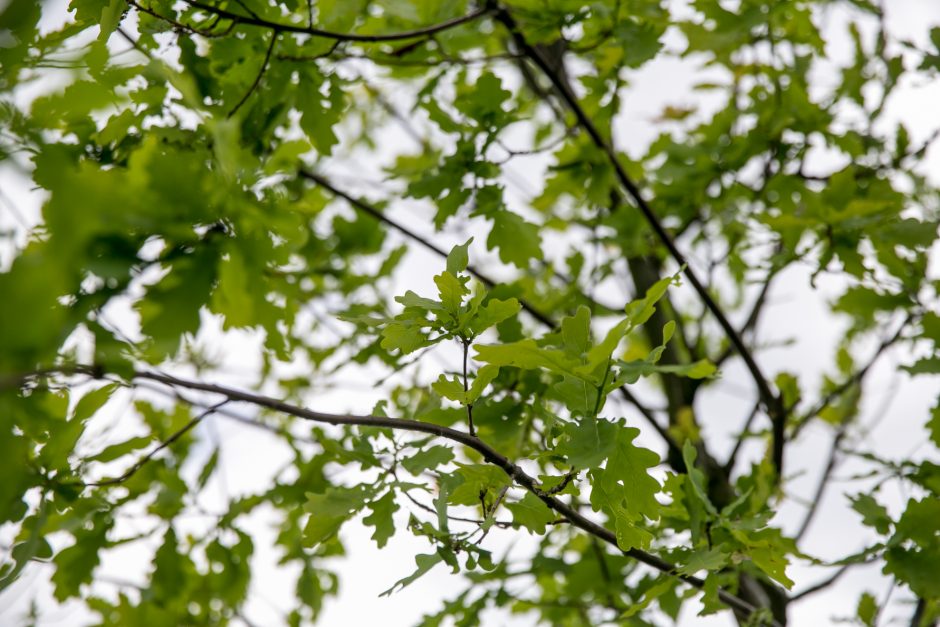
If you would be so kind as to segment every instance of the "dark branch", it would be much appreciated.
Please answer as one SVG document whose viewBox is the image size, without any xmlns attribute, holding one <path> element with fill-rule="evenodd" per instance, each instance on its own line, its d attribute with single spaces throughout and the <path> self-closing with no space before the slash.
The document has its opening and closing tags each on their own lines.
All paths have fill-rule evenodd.
<svg viewBox="0 0 940 627">
<path fill-rule="evenodd" d="M 423 433 L 453 441 L 478 452 L 486 462 L 498 467 L 517 484 L 536 496 L 572 525 L 618 548 L 623 554 L 699 589 L 705 587 L 702 578 L 679 573 L 675 565 L 655 555 L 636 548 L 620 550 L 615 533 L 582 515 L 573 507 L 542 489 L 538 481 L 481 439 L 466 432 L 435 424 L 409 419 L 367 415 L 329 414 L 301 407 L 270 397 L 220 385 L 184 379 L 166 374 L 135 370 L 129 379 L 150 380 L 172 387 L 195 390 L 224 396 L 218 406 L 231 401 L 248 403 L 317 423 L 339 426 L 365 426 Z M 67 374 L 81 374 L 101 379 L 107 375 L 101 368 L 77 365 L 39 370 L 30 374 L 5 378 L 2 386 L 21 385 L 34 376 L 47 376 L 54 373 Z M 746 617 L 757 611 L 752 605 L 733 594 L 719 588 L 718 597 L 739 616 Z M 774 620 L 773 627 L 783 627 Z M 211 407 L 205 415 L 215 410 Z M 161 448 L 169 444 L 169 439 Z"/>
<path fill-rule="evenodd" d="M 836 572 L 826 579 L 803 590 L 795 593 L 790 598 L 790 603 L 795 602 L 805 597 L 821 591 L 834 584 L 853 564 L 845 564 L 836 571 Z"/>
<path fill-rule="evenodd" d="M 810 420 L 820 414 L 830 404 L 853 387 L 860 384 L 887 349 L 902 339 L 902 333 L 914 317 L 908 316 L 892 336 L 882 341 L 874 353 L 862 368 L 858 370 L 830 392 L 813 407 L 796 421 L 791 438 L 795 439 Z"/>
<path fill-rule="evenodd" d="M 325 30 L 308 26 L 301 26 L 271 21 L 254 16 L 240 14 L 205 3 L 198 0 L 184 0 L 189 5 L 233 22 L 234 24 L 266 28 L 278 33 L 293 33 L 310 35 L 316 37 L 352 42 L 371 43 L 407 40 L 436 34 L 473 21 L 487 14 L 490 10 L 484 7 L 468 14 L 439 23 L 416 29 L 394 33 L 376 34 L 342 33 Z"/>
<path fill-rule="evenodd" d="M 91 482 L 83 482 L 80 484 L 89 487 L 99 487 L 117 485 L 129 479 L 161 451 L 170 446 L 191 430 L 205 418 L 232 400 L 226 397 L 224 400 L 211 406 L 194 417 L 151 451 L 142 457 L 126 471 L 117 477 Z"/>
<path fill-rule="evenodd" d="M 298 172 L 301 177 L 311 181 L 325 189 L 335 196 L 341 198 L 357 209 L 369 215 L 380 222 L 404 235 L 442 258 L 447 258 L 447 252 L 426 238 L 387 217 L 378 208 L 335 187 L 329 180 L 317 173 L 302 169 Z M 524 300 L 520 300 L 521 307 L 541 323 L 551 328 L 556 326 L 554 321 L 545 314 Z M 491 288 L 498 283 L 473 265 L 468 265 L 467 271 L 483 283 L 486 287 Z"/>
<path fill-rule="evenodd" d="M 343 199 L 356 209 L 361 211 L 443 258 L 447 258 L 447 252 L 426 238 L 388 217 L 376 207 L 337 188 L 327 179 L 320 174 L 301 168 L 298 175 L 322 187 L 335 196 Z M 650 410 L 641 404 L 625 385 L 619 388 L 623 398 L 635 407 L 663 439 L 671 450 L 681 456 L 681 448 L 664 427 L 660 426 Z M 524 299 L 519 298 L 520 304 L 523 309 L 548 328 L 553 329 L 557 326 L 556 322 Z M 497 283 L 473 265 L 468 265 L 466 270 L 490 289 Z"/>
<path fill-rule="evenodd" d="M 730 476 L 735 464 L 737 456 L 750 429 L 752 423 L 759 411 L 761 404 L 759 401 L 754 406 L 747 418 L 737 438 L 734 446 L 724 466 L 725 474 Z"/>
<path fill-rule="evenodd" d="M 680 267 L 692 286 L 719 324 L 744 362 L 758 387 L 759 395 L 773 423 L 773 458 L 778 477 L 782 475 L 785 422 L 786 413 L 778 396 L 774 393 L 750 351 L 717 303 L 703 284 L 651 207 L 643 197 L 638 186 L 628 175 L 610 143 L 605 139 L 581 105 L 577 97 L 537 49 L 525 39 L 514 19 L 506 9 L 496 8 L 495 18 L 505 26 L 519 49 L 536 64 L 551 82 L 561 97 L 595 145 L 604 153 L 611 164 L 621 185 L 639 209 L 657 237 Z"/>
<path fill-rule="evenodd" d="M 258 74 L 252 84 L 244 95 L 228 114 L 229 119 L 241 108 L 251 95 L 258 87 L 267 68 L 278 37 L 277 32 L 271 34 L 271 41 L 268 47 Z"/>
</svg>

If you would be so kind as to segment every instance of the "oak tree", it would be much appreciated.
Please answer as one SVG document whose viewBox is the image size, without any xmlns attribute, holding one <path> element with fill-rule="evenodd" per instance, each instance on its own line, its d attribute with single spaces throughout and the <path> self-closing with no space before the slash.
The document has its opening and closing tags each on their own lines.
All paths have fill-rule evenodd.
<svg viewBox="0 0 940 627">
<path fill-rule="evenodd" d="M 333 570 L 355 528 L 364 526 L 379 549 L 413 534 L 427 547 L 410 562 L 388 564 L 388 596 L 434 572 L 462 582 L 458 596 L 438 599 L 420 625 L 473 624 L 515 616 L 524 624 L 690 624 L 711 613 L 745 626 L 810 620 L 800 609 L 862 571 L 873 575 L 814 615 L 813 625 L 837 616 L 866 626 L 901 616 L 912 626 L 934 625 L 940 615 L 940 409 L 906 412 L 873 407 L 872 376 L 886 359 L 904 381 L 940 375 L 937 251 L 938 190 L 924 168 L 934 135 L 896 113 L 906 86 L 936 80 L 940 64 L 940 27 L 911 39 L 890 29 L 892 3 L 863 0 L 550 0 L 74 0 L 63 6 L 14 0 L 0 10 L 0 153 L 3 180 L 33 191 L 3 194 L 6 229 L 0 259 L 0 590 L 29 597 L 23 574 L 43 572 L 52 589 L 28 611 L 39 622 L 55 603 L 78 599 L 93 622 L 108 625 L 250 625 L 268 579 L 258 574 L 257 556 L 270 554 L 293 577 L 294 603 L 272 622 L 311 624 L 345 585 Z M 901 456 L 867 437 L 882 419 L 923 447 Z M 800 310 L 768 330 L 782 281 L 802 290 Z M 259 432 L 252 456 L 229 457 L 226 434 L 235 429 Z M 664 102 L 641 77 L 690 82 L 689 93 Z M 825 320 L 838 335 L 806 351 L 778 341 L 811 335 Z M 226 483 L 226 466 L 259 476 L 256 488 Z M 833 537 L 842 539 L 828 552 L 812 536 Z"/>
</svg>

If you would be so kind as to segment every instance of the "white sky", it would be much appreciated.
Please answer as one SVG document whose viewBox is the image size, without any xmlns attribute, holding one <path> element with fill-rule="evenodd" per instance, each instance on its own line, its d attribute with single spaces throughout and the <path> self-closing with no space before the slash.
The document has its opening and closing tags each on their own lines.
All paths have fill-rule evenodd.
<svg viewBox="0 0 940 627">
<path fill-rule="evenodd" d="M 400 531 L 383 551 L 376 549 L 369 529 L 352 522 L 342 532 L 348 554 L 333 565 L 342 577 L 342 591 L 338 599 L 328 601 L 319 625 L 358 625 L 380 620 L 389 626 L 409 625 L 463 589 L 464 583 L 441 566 L 416 583 L 388 599 L 377 595 L 414 569 L 413 555 L 430 551 L 427 543 Z M 797 372 L 803 382 L 813 382 L 831 367 L 830 359 L 845 322 L 830 315 L 825 303 L 844 288 L 838 281 L 822 278 L 816 290 L 809 288 L 808 272 L 794 268 L 781 278 L 771 293 L 771 304 L 758 332 L 763 343 L 791 340 L 787 345 L 760 352 L 758 360 L 771 377 L 782 369 Z M 937 395 L 937 378 L 912 380 L 895 372 L 896 363 L 909 363 L 910 356 L 894 352 L 870 374 L 863 423 L 887 412 L 865 441 L 886 457 L 937 456 L 924 440 L 922 426 Z M 664 106 L 699 103 L 689 87 L 702 78 L 689 61 L 660 60 L 635 73 L 624 93 L 625 109 L 618 119 L 615 140 L 619 148 L 635 156 L 660 130 L 652 123 Z M 222 441 L 221 471 L 208 490 L 231 496 L 263 490 L 276 470 L 287 460 L 284 447 L 272 436 L 221 417 L 213 417 L 200 432 L 209 442 Z M 252 526 L 256 546 L 253 592 L 244 614 L 256 625 L 274 625 L 293 602 L 293 570 L 275 566 L 276 556 L 263 550 L 272 534 L 260 515 Z M 729 445 L 752 403 L 749 377 L 736 360 L 724 367 L 722 380 L 701 396 L 697 411 L 711 440 Z M 829 590 L 791 608 L 791 625 L 836 624 L 836 617 L 853 616 L 859 592 L 867 590 L 884 599 L 887 583 L 876 565 L 854 569 Z M 837 484 L 827 493 L 803 550 L 825 558 L 839 557 L 862 547 L 868 539 L 842 493 L 847 484 Z M 79 625 L 87 616 L 75 602 L 59 609 L 49 606 L 48 567 L 32 566 L 19 582 L 0 596 L 0 624 L 16 624 L 34 596 L 47 611 L 40 625 Z M 940 102 L 940 83 L 909 81 L 890 102 L 889 116 L 906 122 L 915 145 L 940 126 L 935 104 Z M 21 234 L 36 221 L 41 198 L 8 163 L 0 163 L 0 229 L 15 229 Z M 257 363 L 257 338 L 244 333 L 221 334 L 216 321 L 206 318 L 206 328 L 199 338 L 234 365 L 213 380 L 229 383 L 247 380 Z M 930 26 L 940 24 L 940 2 L 933 0 L 892 0 L 887 7 L 889 29 L 897 35 L 925 45 Z M 789 473 L 807 472 L 793 481 L 792 492 L 809 497 L 832 437 L 828 429 L 816 425 L 807 429 L 804 441 L 788 458 Z M 368 412 L 384 392 L 367 384 L 384 372 L 349 373 L 346 387 L 316 395 L 310 404 L 318 410 Z M 95 590 L 112 590 L 108 578 L 142 582 L 150 561 L 144 551 L 132 549 L 106 559 Z M 398 279 L 400 291 L 432 292 L 431 279 L 443 262 L 415 247 Z M 351 191 L 372 191 L 355 180 L 381 180 L 381 171 L 363 164 L 374 161 L 349 158 L 345 164 L 340 159 L 325 170 Z M 516 203 L 523 203 L 537 186 L 544 163 L 533 160 L 511 164 L 506 183 Z M 507 550 L 521 556 L 536 544 L 525 532 L 493 530 L 485 543 L 498 555 Z M 428 220 L 407 203 L 392 203 L 393 216 L 421 232 L 430 233 Z M 835 54 L 847 53 L 843 14 L 833 14 L 825 37 Z M 788 570 L 800 589 L 825 577 L 824 573 L 796 565 Z M 794 504 L 781 510 L 776 522 L 792 532 L 802 517 L 802 509 Z M 129 330 L 135 323 L 125 306 L 109 309 L 108 317 Z M 528 625 L 533 621 L 490 614 L 487 625 Z M 702 620 L 689 614 L 682 624 L 730 625 L 730 616 Z M 495 258 L 484 250 L 485 237 L 477 237 L 471 250 L 472 260 Z M 465 240 L 465 233 L 453 230 L 437 240 L 443 247 Z M 930 151 L 923 171 L 938 173 L 940 149 Z M 391 128 L 386 139 L 397 144 L 411 141 L 400 129 Z M 912 608 L 896 604 L 883 619 L 910 615 Z M 901 504 L 903 495 L 887 491 L 894 512 Z M 11 251 L 0 248 L 0 269 L 8 266 Z M 442 365 L 430 359 L 424 371 L 427 377 Z M 456 364 L 456 353 L 444 350 L 440 358 Z M 398 511 L 399 529 L 403 529 L 408 510 Z M 654 437 L 644 437 L 645 445 L 660 450 Z M 234 411 L 250 417 L 251 407 L 235 407 Z M 846 477 L 853 465 L 848 463 L 835 476 Z M 61 14 L 65 1 L 47 3 Z M 624 296 L 617 293 L 603 299 L 616 302 Z M 829 165 L 821 159 L 816 164 L 821 172 Z"/>
</svg>

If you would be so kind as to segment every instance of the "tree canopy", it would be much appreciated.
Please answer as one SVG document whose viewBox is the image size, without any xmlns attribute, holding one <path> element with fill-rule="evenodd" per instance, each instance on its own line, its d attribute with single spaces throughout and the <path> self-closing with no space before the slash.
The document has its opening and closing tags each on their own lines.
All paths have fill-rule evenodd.
<svg viewBox="0 0 940 627">
<path fill-rule="evenodd" d="M 30 596 L 22 575 L 36 569 L 51 583 L 19 620 L 38 622 L 56 603 L 79 602 L 96 625 L 312 624 L 345 585 L 334 569 L 348 548 L 350 528 L 365 526 L 379 549 L 412 534 L 426 546 L 412 562 L 388 564 L 388 596 L 442 572 L 462 582 L 458 596 L 438 599 L 420 625 L 470 625 L 493 620 L 556 625 L 664 625 L 716 614 L 730 624 L 780 626 L 859 571 L 873 575 L 830 603 L 828 614 L 871 626 L 900 616 L 911 626 L 936 625 L 940 612 L 940 404 L 911 413 L 879 407 L 872 376 L 884 363 L 906 381 L 940 375 L 937 245 L 940 196 L 924 165 L 936 135 L 898 114 L 905 87 L 935 81 L 940 67 L 940 26 L 926 24 L 917 38 L 890 29 L 892 5 L 871 0 L 546 0 L 73 0 L 65 7 L 14 0 L 0 10 L 0 150 L 4 230 L 0 264 L 0 591 Z M 253 616 L 266 584 L 256 564 L 265 553 L 292 576 L 293 603 L 274 619 Z M 767 332 L 779 284 L 801 289 L 800 312 Z M 868 437 L 884 421 L 918 447 L 900 456 Z M 228 457 L 226 432 L 255 429 L 258 442 L 249 458 Z M 826 318 L 837 334 L 806 352 L 779 341 L 812 333 Z M 648 88 L 651 71 L 660 84 L 688 83 L 688 93 L 666 102 Z M 226 482 L 226 464 L 260 476 L 257 490 Z M 833 524 L 840 529 L 829 552 L 812 537 Z M 636 117 L 645 102 L 660 102 L 656 112 Z M 100 577 L 115 562 L 124 578 Z M 11 180 L 33 191 L 14 196 Z"/>
</svg>

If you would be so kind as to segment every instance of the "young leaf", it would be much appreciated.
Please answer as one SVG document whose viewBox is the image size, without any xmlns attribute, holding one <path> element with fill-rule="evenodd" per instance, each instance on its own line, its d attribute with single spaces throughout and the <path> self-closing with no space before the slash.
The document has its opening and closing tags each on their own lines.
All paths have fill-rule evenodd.
<svg viewBox="0 0 940 627">
<path fill-rule="evenodd" d="M 372 501 L 368 506 L 372 513 L 363 519 L 364 523 L 375 528 L 372 539 L 376 541 L 378 548 L 384 547 L 395 532 L 393 514 L 399 507 L 395 499 L 395 494 L 393 490 L 389 490 L 381 497 Z"/>
<path fill-rule="evenodd" d="M 406 587 L 421 577 L 444 559 L 438 552 L 433 554 L 420 554 L 415 556 L 415 561 L 417 568 L 412 574 L 396 582 L 388 589 L 380 593 L 380 596 L 388 596 Z"/>
<path fill-rule="evenodd" d="M 446 271 L 452 275 L 457 276 L 466 270 L 469 262 L 469 257 L 468 250 L 473 238 L 471 237 L 463 245 L 454 246 L 448 255 L 446 261 Z"/>
<path fill-rule="evenodd" d="M 529 491 L 520 501 L 507 503 L 506 507 L 512 512 L 514 524 L 525 528 L 536 535 L 545 534 L 546 526 L 555 519 L 554 513 L 536 496 Z"/>
</svg>

